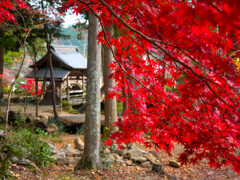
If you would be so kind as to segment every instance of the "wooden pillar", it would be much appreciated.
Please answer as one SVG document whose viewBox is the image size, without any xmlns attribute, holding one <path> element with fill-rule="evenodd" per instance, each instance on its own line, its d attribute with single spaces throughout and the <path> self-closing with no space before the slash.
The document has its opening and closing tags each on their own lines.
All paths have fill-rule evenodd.
<svg viewBox="0 0 240 180">
<path fill-rule="evenodd" d="M 60 109 L 62 112 L 62 83 L 64 82 L 60 82 L 60 90 L 59 94 L 60 98 Z"/>
<path fill-rule="evenodd" d="M 84 103 L 84 72 L 82 70 L 82 92 L 83 90 L 82 95 L 82 103 Z"/>
<path fill-rule="evenodd" d="M 36 78 L 35 87 L 36 85 L 35 89 L 36 93 L 35 91 L 36 98 L 35 96 L 37 102 L 38 100 L 38 78 Z"/>
<path fill-rule="evenodd" d="M 67 102 L 69 102 L 69 76 L 67 76 Z"/>
</svg>

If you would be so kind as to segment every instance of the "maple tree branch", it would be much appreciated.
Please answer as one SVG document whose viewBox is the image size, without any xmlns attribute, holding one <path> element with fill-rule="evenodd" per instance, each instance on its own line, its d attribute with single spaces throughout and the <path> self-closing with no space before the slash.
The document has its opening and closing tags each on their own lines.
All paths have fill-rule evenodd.
<svg viewBox="0 0 240 180">
<path fill-rule="evenodd" d="M 207 112 L 208 118 L 210 122 L 212 131 L 212 140 L 214 136 L 213 127 L 213 126 L 210 116 L 207 106 L 200 93 L 199 92 L 198 90 L 197 92 L 201 100 L 204 104 L 206 112 Z"/>
<path fill-rule="evenodd" d="M 146 49 L 145 47 L 138 42 L 133 38 L 129 36 L 127 32 L 126 33 L 125 29 L 121 28 L 123 32 L 124 32 L 126 36 L 138 45 L 146 52 L 149 60 L 150 60 L 150 58 L 149 54 L 156 59 L 160 60 L 160 58 L 158 58 L 154 55 L 153 54 L 153 53 L 147 50 Z"/>
<path fill-rule="evenodd" d="M 219 12 L 224 13 L 223 10 L 222 11 L 219 7 L 218 8 L 214 2 L 212 2 L 210 3 L 212 7 L 213 7 Z"/>
<path fill-rule="evenodd" d="M 127 27 L 131 30 L 139 35 L 156 46 L 172 59 L 172 60 L 177 62 L 179 63 L 186 68 L 190 70 L 193 74 L 204 82 L 207 86 L 215 95 L 217 97 L 228 106 L 234 109 L 234 107 L 230 105 L 219 95 L 214 91 L 210 85 L 203 77 L 198 74 L 190 67 L 176 58 L 170 53 L 168 52 L 162 47 L 155 42 L 154 41 L 152 38 L 150 38 L 141 32 L 134 28 L 132 26 L 125 22 L 125 20 L 119 16 L 118 15 L 104 0 L 99 0 L 103 5 L 107 7 L 112 14 Z"/>
<path fill-rule="evenodd" d="M 121 69 L 122 69 L 125 74 L 127 74 L 126 70 L 125 69 L 117 58 L 114 51 L 113 50 L 109 41 L 106 35 L 106 33 L 105 29 L 102 24 L 100 23 L 104 33 L 104 36 L 110 49 L 112 53 L 114 58 L 118 64 Z M 155 93 L 144 85 L 143 85 L 141 81 L 140 81 L 135 77 L 132 75 L 128 75 L 131 77 L 137 82 L 144 88 L 153 94 L 153 95 L 158 101 L 167 106 L 169 106 L 166 103 L 159 99 Z M 80 0 L 78 1 L 82 2 L 90 8 L 90 9 L 95 15 L 99 20 L 101 22 L 101 19 L 100 18 L 88 3 L 83 2 L 85 1 Z M 177 112 L 170 104 L 169 107 L 173 110 Z M 188 119 L 184 117 L 184 116 L 180 114 L 180 116 L 181 116 L 186 120 Z"/>
<path fill-rule="evenodd" d="M 216 97 L 217 97 L 222 101 L 228 106 L 232 108 L 235 108 L 230 105 L 220 96 L 214 91 L 210 85 L 203 77 L 199 75 L 190 67 L 184 63 L 174 57 L 173 56 L 172 54 L 162 47 L 155 42 L 154 41 L 154 40 L 148 37 L 134 28 L 127 24 L 122 18 L 118 16 L 106 2 L 102 0 L 99 0 L 102 4 L 106 6 L 114 16 L 115 17 L 120 21 L 127 27 L 134 32 L 141 36 L 146 40 L 150 42 L 156 46 L 172 59 L 173 59 L 174 62 L 177 62 L 186 68 L 190 70 L 193 74 L 204 82 L 210 90 L 210 91 L 214 93 Z M 143 86 L 142 82 L 135 77 L 131 75 L 128 75 L 131 77 L 137 82 L 144 88 L 150 92 L 158 101 L 167 106 L 167 104 L 163 101 L 159 99 L 155 93 L 144 85 Z M 121 61 L 118 61 L 109 41 L 106 39 L 107 43 L 109 46 L 114 58 L 118 64 L 120 68 L 121 69 L 122 69 L 124 73 L 128 73 L 127 72 L 120 62 Z M 81 2 L 89 7 L 92 12 L 97 16 L 100 22 L 101 22 L 101 20 L 100 18 L 95 12 L 91 6 L 89 6 L 89 3 L 84 2 L 86 1 L 79 0 L 77 1 Z M 181 114 L 179 114 L 183 119 L 188 120 L 188 119 Z M 103 27 L 104 36 L 106 37 L 106 33 L 104 28 Z M 172 110 L 178 112 L 171 106 L 169 106 Z"/>
<path fill-rule="evenodd" d="M 225 80 L 221 74 L 219 74 L 213 70 L 201 64 L 202 63 L 194 59 L 186 52 L 181 48 L 177 46 L 161 41 L 161 43 L 171 46 L 177 49 L 186 55 L 186 56 L 199 65 L 203 68 L 207 68 L 205 69 L 208 70 L 210 72 L 214 72 L 214 73 L 219 75 L 224 82 L 234 91 L 235 91 L 235 88 L 233 87 Z M 202 77 L 204 78 L 211 83 L 212 83 L 218 86 L 219 87 L 224 90 L 220 85 L 215 82 L 211 81 L 213 80 L 207 79 L 206 77 Z M 234 100 L 230 97 L 229 98 L 233 103 L 234 105 Z"/>
</svg>

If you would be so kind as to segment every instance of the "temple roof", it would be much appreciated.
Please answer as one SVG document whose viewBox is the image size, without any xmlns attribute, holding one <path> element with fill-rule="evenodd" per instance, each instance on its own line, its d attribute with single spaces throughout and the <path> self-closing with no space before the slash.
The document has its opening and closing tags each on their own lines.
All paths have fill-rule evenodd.
<svg viewBox="0 0 240 180">
<path fill-rule="evenodd" d="M 53 71 L 53 75 L 55 79 L 65 79 L 68 75 L 70 76 L 74 76 L 78 77 L 81 76 L 86 75 L 87 65 L 87 59 L 80 54 L 76 46 L 72 46 L 52 45 L 50 51 L 52 59 Z M 43 78 L 45 74 L 47 65 L 49 61 L 49 54 L 47 53 L 36 63 L 37 69 L 37 78 Z M 35 73 L 33 69 L 28 75 L 25 76 L 28 78 L 35 78 Z M 46 77 L 47 79 L 51 78 L 49 68 L 48 69 Z M 29 67 L 34 68 L 34 64 Z"/>
<path fill-rule="evenodd" d="M 57 45 L 53 45 L 50 50 L 52 57 L 53 66 L 58 67 L 63 67 L 67 69 L 87 69 L 87 59 L 80 54 L 76 46 L 67 46 Z M 48 60 L 49 56 L 48 53 L 44 55 L 36 64 L 38 68 L 46 67 Z M 30 66 L 33 68 L 34 66 L 35 65 Z"/>
<path fill-rule="evenodd" d="M 53 69 L 54 78 L 57 79 L 65 79 L 70 72 L 71 71 L 63 68 L 55 67 Z M 39 78 L 44 78 L 45 74 L 46 73 L 46 79 L 50 79 L 51 77 L 50 73 L 50 69 L 48 67 L 47 74 L 46 72 L 46 68 L 39 68 L 41 69 L 37 69 L 36 73 L 36 77 Z M 33 69 L 30 73 L 25 76 L 25 77 L 30 78 L 35 78 L 35 73 Z"/>
</svg>

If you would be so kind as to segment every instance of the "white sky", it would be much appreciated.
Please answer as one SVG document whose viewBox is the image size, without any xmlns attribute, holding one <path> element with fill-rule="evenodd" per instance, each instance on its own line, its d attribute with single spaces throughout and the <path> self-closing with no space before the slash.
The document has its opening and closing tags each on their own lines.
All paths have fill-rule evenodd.
<svg viewBox="0 0 240 180">
<path fill-rule="evenodd" d="M 72 13 L 72 11 L 68 11 L 66 14 L 65 18 L 63 19 L 66 21 L 62 24 L 66 27 L 71 26 L 72 25 L 79 21 L 84 21 L 79 14 L 77 17 L 76 14 Z"/>
<path fill-rule="evenodd" d="M 69 26 L 77 22 L 77 18 L 78 19 L 80 18 L 75 15 L 77 14 L 71 14 L 70 16 L 70 12 L 69 14 L 68 12 L 64 19 L 65 22 L 62 24 L 65 26 Z"/>
</svg>

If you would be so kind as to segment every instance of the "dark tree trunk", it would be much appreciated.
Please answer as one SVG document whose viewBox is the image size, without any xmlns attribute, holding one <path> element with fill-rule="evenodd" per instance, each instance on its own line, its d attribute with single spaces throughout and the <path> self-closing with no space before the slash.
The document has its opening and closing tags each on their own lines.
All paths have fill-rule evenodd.
<svg viewBox="0 0 240 180">
<path fill-rule="evenodd" d="M 2 46 L 0 46 L 0 73 L 2 76 L 4 69 L 4 47 Z M 3 117 L 2 113 L 1 104 L 1 100 L 2 102 L 4 98 L 3 95 L 2 87 L 3 81 L 3 77 L 0 77 L 0 117 Z M 0 30 L 0 38 L 4 38 L 4 31 Z"/>
<path fill-rule="evenodd" d="M 107 138 L 109 137 L 111 133 L 113 133 L 116 129 L 113 124 L 113 123 L 117 121 L 117 108 L 116 97 L 108 99 L 110 98 L 105 99 L 105 120 L 104 125 L 103 138 Z M 109 78 L 110 74 L 111 74 L 111 70 L 109 66 L 112 62 L 113 60 L 113 56 L 111 50 L 108 46 L 109 45 L 105 44 L 103 54 L 104 54 L 103 59 L 103 73 L 104 87 L 105 97 L 107 97 L 109 93 L 109 89 L 112 89 L 115 85 L 115 83 L 113 79 Z M 112 36 L 114 32 L 114 30 L 113 26 L 106 26 L 105 28 L 106 32 L 110 33 Z"/>
<path fill-rule="evenodd" d="M 1 76 L 3 74 L 4 66 L 4 47 L 2 46 L 0 46 L 0 72 Z M 3 94 L 2 89 L 3 78 L 1 77 L 0 77 L 0 100 L 4 99 L 3 98 Z M 0 38 L 4 38 L 4 31 L 0 30 Z"/>
<path fill-rule="evenodd" d="M 54 115 L 56 120 L 58 120 L 58 115 L 56 107 L 56 102 L 55 87 L 55 81 L 53 73 L 52 57 L 50 51 L 50 42 L 47 42 L 49 59 L 49 65 L 51 77 L 52 87 L 52 100 Z"/>
</svg>

